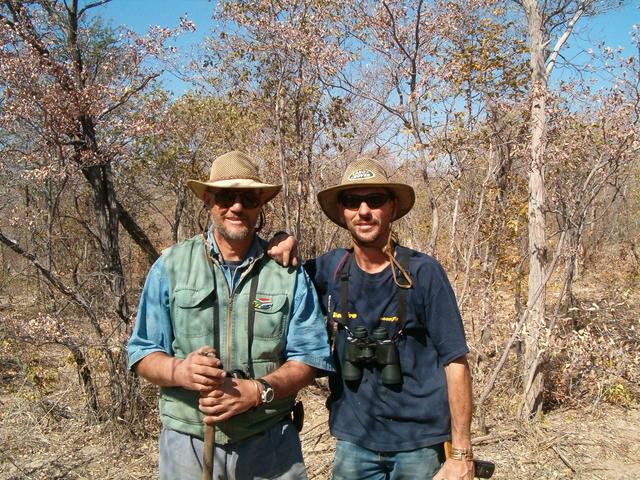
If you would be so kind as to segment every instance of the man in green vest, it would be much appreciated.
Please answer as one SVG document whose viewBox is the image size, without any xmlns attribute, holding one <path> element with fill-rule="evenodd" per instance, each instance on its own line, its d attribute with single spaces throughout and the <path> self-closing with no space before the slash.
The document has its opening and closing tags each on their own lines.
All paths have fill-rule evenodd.
<svg viewBox="0 0 640 480">
<path fill-rule="evenodd" d="M 167 249 L 150 270 L 142 293 L 135 327 L 128 345 L 129 364 L 140 376 L 161 387 L 160 412 L 163 428 L 160 438 L 160 478 L 164 480 L 199 480 L 202 474 L 205 425 L 216 425 L 213 478 L 218 479 L 306 479 L 298 433 L 291 421 L 291 412 L 297 392 L 317 376 L 333 370 L 324 323 L 316 294 L 304 270 L 282 267 L 265 255 L 266 242 L 255 234 L 265 220 L 261 208 L 279 193 L 281 186 L 264 183 L 259 179 L 257 163 L 243 153 L 234 150 L 213 161 L 209 181 L 189 180 L 188 185 L 209 210 L 211 226 L 203 233 Z"/>
</svg>

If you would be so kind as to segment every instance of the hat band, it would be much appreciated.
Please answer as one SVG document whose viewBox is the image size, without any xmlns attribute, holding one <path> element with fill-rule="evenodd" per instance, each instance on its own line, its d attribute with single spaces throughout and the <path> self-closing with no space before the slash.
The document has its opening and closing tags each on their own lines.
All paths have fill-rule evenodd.
<svg viewBox="0 0 640 480">
<path fill-rule="evenodd" d="M 220 177 L 214 178 L 210 178 L 208 181 L 209 183 L 214 182 L 230 180 L 252 180 L 256 182 L 257 183 L 263 183 L 258 177 L 249 175 L 245 176 L 234 175 L 232 176 Z"/>
</svg>

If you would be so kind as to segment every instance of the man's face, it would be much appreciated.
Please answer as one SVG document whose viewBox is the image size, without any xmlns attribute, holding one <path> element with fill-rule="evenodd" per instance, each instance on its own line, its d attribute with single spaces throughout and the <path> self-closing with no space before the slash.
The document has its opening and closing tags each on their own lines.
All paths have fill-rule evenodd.
<svg viewBox="0 0 640 480">
<path fill-rule="evenodd" d="M 390 224 L 395 212 L 396 204 L 394 200 L 386 189 L 377 187 L 346 190 L 340 193 L 338 204 L 339 212 L 354 240 L 362 246 L 376 246 L 383 247 L 386 243 L 390 229 Z"/>
<path fill-rule="evenodd" d="M 246 239 L 253 234 L 262 204 L 260 191 L 252 189 L 219 189 L 205 192 L 205 201 L 210 210 L 210 217 L 216 231 L 227 241 L 237 241 Z"/>
</svg>

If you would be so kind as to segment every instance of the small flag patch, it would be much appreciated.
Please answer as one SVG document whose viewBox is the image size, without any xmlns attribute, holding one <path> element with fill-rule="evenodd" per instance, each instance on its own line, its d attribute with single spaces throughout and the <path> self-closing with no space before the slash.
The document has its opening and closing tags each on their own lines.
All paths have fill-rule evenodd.
<svg viewBox="0 0 640 480">
<path fill-rule="evenodd" d="M 273 302 L 271 298 L 267 297 L 259 297 L 255 299 L 254 304 L 254 308 L 257 310 L 269 310 L 273 306 Z"/>
</svg>

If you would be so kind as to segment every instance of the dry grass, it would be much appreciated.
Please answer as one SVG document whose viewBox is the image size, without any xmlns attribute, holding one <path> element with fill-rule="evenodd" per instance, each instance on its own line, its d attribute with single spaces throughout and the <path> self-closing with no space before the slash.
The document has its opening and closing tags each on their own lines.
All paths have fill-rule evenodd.
<svg viewBox="0 0 640 480">
<path fill-rule="evenodd" d="M 33 398 L 33 390 L 25 381 L 14 383 L 15 390 L 8 396 L 6 390 L 1 398 L 2 406 L 0 460 L 0 480 L 35 479 L 157 479 L 157 460 L 156 431 L 150 431 L 146 437 L 134 438 L 120 425 L 112 423 L 87 425 L 80 412 L 68 407 L 77 393 L 74 385 L 49 397 L 50 405 Z M 491 433 L 485 437 L 477 437 L 475 449 L 479 457 L 493 460 L 497 465 L 495 480 L 522 480 L 563 478 L 605 480 L 630 480 L 640 478 L 640 442 L 640 411 L 603 404 L 593 409 L 557 411 L 529 424 L 496 417 L 490 419 Z M 310 479 L 329 479 L 334 449 L 334 441 L 328 432 L 324 404 L 326 389 L 320 386 L 312 386 L 303 393 L 306 410 L 306 422 L 301 437 Z"/>
<path fill-rule="evenodd" d="M 547 404 L 553 408 L 535 421 L 524 423 L 515 418 L 520 392 L 517 353 L 513 355 L 499 378 L 488 404 L 487 435 L 481 435 L 474 422 L 475 449 L 478 457 L 493 460 L 497 466 L 494 478 L 499 480 L 576 479 L 592 480 L 634 480 L 640 478 L 640 410 L 640 338 L 637 319 L 640 314 L 640 295 L 633 277 L 583 280 L 575 308 L 559 319 L 549 362 L 544 366 L 547 377 Z M 10 316 L 15 313 L 3 309 L 0 315 L 0 480 L 37 479 L 157 479 L 157 438 L 159 427 L 156 410 L 151 406 L 136 434 L 122 422 L 91 423 L 87 421 L 77 376 L 64 351 L 54 346 L 35 347 L 19 340 L 11 328 Z M 306 413 L 305 426 L 301 434 L 303 449 L 310 479 L 329 479 L 335 443 L 328 431 L 325 403 L 327 392 L 326 383 L 321 381 L 302 392 Z M 504 339 L 496 328 L 493 341 L 497 350 Z M 476 393 L 482 388 L 483 374 L 475 377 Z M 498 319 L 503 330 L 508 330 L 507 319 Z M 497 360 L 490 356 L 485 360 L 488 366 Z"/>
</svg>

